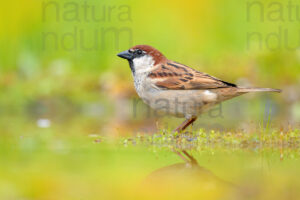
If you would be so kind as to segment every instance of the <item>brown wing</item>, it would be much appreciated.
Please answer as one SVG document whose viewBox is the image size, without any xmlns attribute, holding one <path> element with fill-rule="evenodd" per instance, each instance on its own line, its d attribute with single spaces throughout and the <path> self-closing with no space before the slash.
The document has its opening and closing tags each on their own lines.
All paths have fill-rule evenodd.
<svg viewBox="0 0 300 200">
<path fill-rule="evenodd" d="M 200 72 L 181 64 L 171 61 L 169 61 L 164 64 L 161 64 L 158 68 L 151 72 L 148 76 L 152 78 L 155 86 L 163 89 L 182 90 L 186 89 L 187 90 L 209 89 L 220 88 L 236 87 L 237 85 L 226 82 L 204 73 Z"/>
</svg>

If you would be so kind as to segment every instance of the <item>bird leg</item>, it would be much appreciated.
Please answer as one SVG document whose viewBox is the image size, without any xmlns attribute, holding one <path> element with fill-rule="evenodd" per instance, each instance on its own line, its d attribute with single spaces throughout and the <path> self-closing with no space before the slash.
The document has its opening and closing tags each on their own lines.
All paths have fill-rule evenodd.
<svg viewBox="0 0 300 200">
<path fill-rule="evenodd" d="M 181 151 L 190 159 L 190 163 L 194 164 L 198 164 L 196 159 L 191 155 L 189 154 L 184 150 Z"/>
<path fill-rule="evenodd" d="M 197 162 L 195 158 L 189 154 L 188 154 L 186 150 L 183 150 L 180 152 L 174 150 L 175 153 L 182 158 L 185 162 L 193 164 L 197 164 Z M 196 117 L 192 117 L 188 119 L 187 119 L 174 130 L 174 132 L 180 133 L 184 130 L 190 125 L 198 118 Z M 180 153 L 182 152 L 183 154 Z"/>
<path fill-rule="evenodd" d="M 187 119 L 174 130 L 174 132 L 180 133 L 181 132 L 184 130 L 198 118 L 196 117 L 192 117 L 188 119 Z"/>
<path fill-rule="evenodd" d="M 173 150 L 174 154 L 175 153 L 183 160 L 187 163 L 194 164 L 192 165 L 197 165 L 198 163 L 196 159 L 185 151 L 186 150 L 183 150 L 180 152 L 174 149 Z"/>
<path fill-rule="evenodd" d="M 191 163 L 191 161 L 189 160 L 183 155 L 178 151 L 174 149 L 173 152 L 177 154 L 183 161 L 184 159 L 184 162 L 189 163 Z"/>
</svg>

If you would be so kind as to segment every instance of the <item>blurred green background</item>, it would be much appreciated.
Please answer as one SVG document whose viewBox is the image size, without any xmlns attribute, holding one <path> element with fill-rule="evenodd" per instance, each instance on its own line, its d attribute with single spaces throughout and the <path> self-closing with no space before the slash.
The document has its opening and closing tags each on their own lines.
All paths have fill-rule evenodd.
<svg viewBox="0 0 300 200">
<path fill-rule="evenodd" d="M 84 131 L 102 133 L 101 131 L 119 124 L 130 125 L 126 129 L 138 131 L 142 129 L 156 129 L 144 121 L 154 120 L 144 116 L 143 106 L 138 108 L 137 117 L 134 117 L 132 99 L 137 97 L 133 87 L 131 73 L 127 63 L 117 57 L 117 53 L 137 44 L 149 44 L 160 50 L 170 59 L 183 63 L 227 81 L 244 85 L 279 88 L 284 90 L 283 95 L 266 94 L 250 95 L 222 104 L 222 116 L 215 119 L 222 128 L 237 128 L 244 122 L 254 121 L 260 124 L 270 114 L 277 125 L 283 127 L 288 123 L 294 125 L 300 120 L 299 89 L 300 60 L 299 45 L 299 22 L 296 10 L 288 10 L 289 4 L 283 1 L 233 1 L 192 1 L 186 2 L 150 1 L 31 1 L 5 2 L 1 8 L 0 60 L 1 122 L 4 132 L 14 131 L 10 124 L 11 120 L 17 120 L 23 127 L 40 119 L 50 120 L 52 124 L 70 128 L 66 123 L 83 127 Z M 202 120 L 206 129 L 218 126 L 211 123 L 209 115 Z M 172 119 L 171 127 L 176 126 L 176 119 Z"/>
<path fill-rule="evenodd" d="M 222 0 L 200 1 L 177 1 L 91 0 L 87 1 L 73 0 L 43 0 L 3 1 L 0 10 L 0 135 L 3 144 L 1 148 L 2 155 L 8 155 L 0 161 L 9 160 L 8 165 L 1 170 L 13 173 L 10 169 L 13 165 L 24 164 L 22 158 L 23 147 L 36 156 L 27 155 L 36 165 L 27 168 L 41 169 L 47 165 L 40 158 L 39 149 L 46 149 L 45 158 L 55 162 L 49 145 L 55 149 L 69 149 L 66 140 L 76 153 L 76 142 L 72 144 L 71 138 L 84 138 L 82 144 L 91 158 L 95 158 L 98 152 L 106 156 L 104 160 L 109 161 L 109 155 L 115 154 L 110 149 L 85 146 L 86 138 L 98 138 L 95 143 L 102 141 L 101 137 L 115 138 L 126 137 L 142 133 L 150 134 L 175 128 L 182 120 L 171 117 L 147 116 L 148 108 L 140 101 L 135 111 L 133 104 L 138 98 L 134 90 L 129 64 L 115 55 L 120 52 L 138 44 L 148 44 L 160 50 L 168 58 L 195 68 L 227 81 L 246 86 L 271 87 L 283 89 L 283 94 L 249 94 L 224 103 L 211 112 L 200 117 L 193 129 L 203 128 L 212 130 L 252 133 L 263 127 L 271 127 L 275 129 L 288 131 L 299 127 L 300 123 L 300 18 L 300 4 L 296 1 L 273 0 L 257 1 Z M 28 198 L 53 199 L 46 189 L 23 189 Z M 149 168 L 154 169 L 161 164 L 174 162 L 174 158 L 165 158 L 157 162 L 148 154 L 149 160 L 144 157 L 142 166 L 152 163 Z M 64 169 L 53 169 L 49 166 L 52 176 L 71 181 L 58 175 L 71 167 Z M 103 167 L 109 171 L 110 166 L 117 170 L 116 162 L 109 162 Z M 123 154 L 133 158 L 139 161 L 141 153 Z M 86 171 L 92 166 L 100 163 L 96 161 L 81 167 Z M 14 178 L 7 175 L 6 180 L 13 182 Z M 53 179 L 53 184 L 61 181 Z M 116 176 L 123 173 L 123 168 Z M 137 171 L 144 172 L 142 167 Z M 15 169 L 21 173 L 22 169 Z M 94 144 L 88 139 L 89 144 Z M 58 160 L 59 165 L 64 165 Z M 93 168 L 91 173 L 97 170 Z"/>
</svg>

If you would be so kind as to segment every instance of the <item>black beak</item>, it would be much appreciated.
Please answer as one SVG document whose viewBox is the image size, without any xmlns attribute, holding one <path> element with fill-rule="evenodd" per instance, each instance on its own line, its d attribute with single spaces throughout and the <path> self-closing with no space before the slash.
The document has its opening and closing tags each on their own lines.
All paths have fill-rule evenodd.
<svg viewBox="0 0 300 200">
<path fill-rule="evenodd" d="M 130 60 L 134 59 L 133 58 L 132 52 L 131 54 L 127 49 L 126 51 L 124 51 L 116 55 L 118 56 L 125 59 Z"/>
</svg>

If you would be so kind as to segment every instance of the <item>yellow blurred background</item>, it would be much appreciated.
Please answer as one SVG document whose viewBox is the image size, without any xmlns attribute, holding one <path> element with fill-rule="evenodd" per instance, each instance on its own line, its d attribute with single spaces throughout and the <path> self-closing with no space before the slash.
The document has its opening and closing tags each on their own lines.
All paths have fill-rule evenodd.
<svg viewBox="0 0 300 200">
<path fill-rule="evenodd" d="M 1 8 L 0 35 L 1 53 L 0 57 L 1 75 L 1 105 L 4 115 L 16 113 L 35 121 L 43 117 L 57 124 L 59 120 L 64 127 L 66 121 L 73 120 L 86 114 L 83 119 L 93 131 L 100 132 L 108 128 L 115 132 L 118 124 L 130 125 L 124 130 L 155 130 L 156 127 L 148 127 L 156 118 L 145 117 L 143 107 L 139 108 L 139 117 L 133 117 L 132 99 L 137 97 L 134 91 L 130 69 L 124 61 L 116 57 L 117 53 L 137 44 L 149 44 L 163 52 L 167 57 L 213 75 L 229 82 L 245 85 L 280 88 L 284 90 L 283 96 L 270 94 L 244 97 L 222 105 L 222 117 L 216 117 L 217 125 L 210 123 L 211 115 L 203 118 L 205 128 L 213 128 L 219 126 L 223 128 L 245 128 L 242 124 L 253 120 L 257 123 L 262 123 L 271 114 L 277 127 L 285 127 L 287 123 L 297 126 L 300 119 L 299 90 L 298 92 L 300 70 L 299 33 L 296 2 L 274 1 L 190 1 L 186 2 L 162 1 L 31 1 L 4 2 Z M 173 122 L 178 123 L 175 118 L 170 121 L 173 128 Z M 83 113 L 88 110 L 93 110 L 93 113 Z M 7 124 L 4 118 L 3 125 Z"/>
<path fill-rule="evenodd" d="M 176 159 L 168 150 L 158 154 L 154 149 L 156 160 L 147 150 L 147 146 L 140 151 L 135 149 L 119 149 L 110 139 L 121 139 L 145 133 L 149 135 L 174 129 L 183 120 L 166 116 L 160 117 L 149 114 L 149 108 L 140 101 L 136 108 L 134 103 L 139 100 L 133 86 L 133 80 L 128 63 L 115 55 L 120 52 L 138 44 L 148 44 L 160 50 L 166 57 L 217 77 L 223 80 L 245 86 L 269 87 L 283 89 L 283 94 L 251 94 L 226 102 L 200 117 L 193 127 L 196 131 L 200 129 L 233 132 L 254 133 L 261 129 L 272 129 L 287 132 L 300 126 L 300 30 L 299 26 L 300 6 L 298 1 L 250 0 L 213 0 L 209 1 L 197 0 L 184 1 L 132 0 L 16 0 L 2 2 L 0 8 L 0 136 L 2 162 L 7 162 L 1 169 L 0 175 L 3 179 L 0 183 L 6 189 L 0 190 L 0 197 L 16 197 L 25 196 L 29 199 L 76 199 L 72 187 L 77 189 L 79 198 L 87 195 L 90 199 L 102 197 L 89 195 L 101 188 L 105 191 L 109 188 L 103 180 L 98 182 L 102 177 L 109 179 L 110 186 L 118 183 L 115 189 L 126 190 L 126 179 L 130 179 L 133 173 L 123 174 L 136 170 L 131 183 L 161 166 L 173 163 Z M 199 147 L 198 154 L 203 156 L 202 163 L 217 172 L 223 178 L 238 181 L 251 177 L 252 169 L 260 171 L 255 147 L 251 166 L 246 165 L 242 155 L 252 153 L 244 152 L 235 156 L 235 161 L 226 160 L 224 171 L 220 167 L 221 160 L 210 161 L 210 156 L 214 154 L 214 148 L 205 151 Z M 289 172 L 290 167 L 298 165 L 290 161 L 283 167 L 276 162 L 275 186 L 279 187 L 280 180 L 288 184 L 294 181 L 292 173 L 299 173 L 296 168 Z M 243 165 L 245 170 L 234 175 L 229 173 L 232 162 L 236 170 Z M 300 155 L 298 150 L 294 152 L 290 148 L 289 153 L 291 160 Z M 279 154 L 268 150 L 270 160 L 276 160 Z M 211 199 L 222 194 L 218 188 L 207 193 L 214 194 Z M 102 142 L 107 136 L 109 143 L 100 147 L 94 145 Z M 269 177 L 261 178 L 270 184 L 273 179 Z M 290 138 L 295 138 L 299 132 L 293 132 Z M 135 161 L 142 162 L 138 168 Z M 49 171 L 49 176 L 44 174 L 44 170 Z M 260 140 L 255 136 L 252 141 Z M 52 188 L 57 194 L 51 193 Z M 124 168 L 120 168 L 125 163 Z"/>
</svg>

